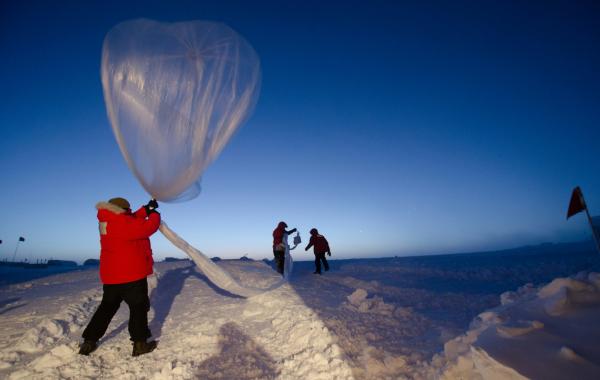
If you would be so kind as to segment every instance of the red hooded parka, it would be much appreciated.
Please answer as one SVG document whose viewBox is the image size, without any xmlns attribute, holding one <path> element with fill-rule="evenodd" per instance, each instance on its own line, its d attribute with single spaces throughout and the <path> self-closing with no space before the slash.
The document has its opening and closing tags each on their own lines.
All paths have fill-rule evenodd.
<svg viewBox="0 0 600 380">
<path fill-rule="evenodd" d="M 160 213 L 152 212 L 147 217 L 145 209 L 141 208 L 133 214 L 128 210 L 107 202 L 101 202 L 96 205 L 99 224 L 101 249 L 100 258 L 100 278 L 103 284 L 121 284 L 139 280 L 153 273 L 153 263 L 152 252 L 149 237 L 156 232 L 160 224 Z"/>
<path fill-rule="evenodd" d="M 305 249 L 307 250 L 314 245 L 314 254 L 331 253 L 330 248 L 328 242 L 324 236 L 318 233 L 317 229 L 310 230 L 311 236 L 309 243 Z"/>
<path fill-rule="evenodd" d="M 273 232 L 273 247 L 274 249 L 282 245 L 283 235 L 285 231 L 285 228 L 287 228 L 287 224 L 284 222 L 279 222 L 278 225 Z"/>
</svg>

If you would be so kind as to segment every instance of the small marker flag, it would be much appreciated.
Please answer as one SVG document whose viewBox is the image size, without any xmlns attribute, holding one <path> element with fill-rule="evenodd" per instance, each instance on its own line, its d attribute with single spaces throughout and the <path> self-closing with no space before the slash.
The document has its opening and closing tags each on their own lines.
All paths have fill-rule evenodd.
<svg viewBox="0 0 600 380">
<path fill-rule="evenodd" d="M 19 237 L 19 241 L 22 242 L 26 241 L 25 240 L 25 238 L 23 237 Z"/>
</svg>

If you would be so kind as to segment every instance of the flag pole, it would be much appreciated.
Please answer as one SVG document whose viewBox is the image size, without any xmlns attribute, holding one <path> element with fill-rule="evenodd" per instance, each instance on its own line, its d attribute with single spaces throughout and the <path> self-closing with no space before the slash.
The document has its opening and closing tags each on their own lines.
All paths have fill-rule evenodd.
<svg viewBox="0 0 600 380">
<path fill-rule="evenodd" d="M 590 227 L 591 228 L 593 237 L 596 244 L 596 247 L 599 253 L 600 253 L 600 243 L 598 235 L 597 237 L 596 235 L 592 219 L 589 212 L 586 204 L 585 210 Z"/>
<path fill-rule="evenodd" d="M 15 260 L 18 248 L 21 241 L 20 238 L 17 242 L 17 243 L 13 256 L 12 262 L 15 262 Z"/>
</svg>

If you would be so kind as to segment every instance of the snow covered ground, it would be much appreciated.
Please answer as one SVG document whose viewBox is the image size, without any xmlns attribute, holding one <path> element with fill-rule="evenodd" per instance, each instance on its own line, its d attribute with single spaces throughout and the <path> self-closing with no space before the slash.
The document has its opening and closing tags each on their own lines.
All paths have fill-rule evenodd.
<svg viewBox="0 0 600 380">
<path fill-rule="evenodd" d="M 77 379 L 108 378 L 131 379 L 290 379 L 505 378 L 564 378 L 576 374 L 578 379 L 600 378 L 600 356 L 596 347 L 599 338 L 600 282 L 598 257 L 587 248 L 553 246 L 540 249 L 469 255 L 332 261 L 332 270 L 321 276 L 313 275 L 311 262 L 296 262 L 292 281 L 270 292 L 246 300 L 215 288 L 189 261 L 158 263 L 159 280 L 151 295 L 150 327 L 160 346 L 153 353 L 132 359 L 127 327 L 128 308 L 123 305 L 97 350 L 88 357 L 76 355 L 81 333 L 102 297 L 96 269 L 76 271 L 0 286 L 0 379 Z M 217 262 L 243 284 L 265 288 L 279 279 L 269 264 L 261 261 L 225 260 Z M 575 276 L 549 283 L 554 277 Z"/>
</svg>

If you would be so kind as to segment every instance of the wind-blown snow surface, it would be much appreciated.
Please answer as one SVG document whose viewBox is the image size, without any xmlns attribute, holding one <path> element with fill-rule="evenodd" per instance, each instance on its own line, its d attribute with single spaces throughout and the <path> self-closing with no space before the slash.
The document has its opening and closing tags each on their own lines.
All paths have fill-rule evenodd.
<svg viewBox="0 0 600 380">
<path fill-rule="evenodd" d="M 506 378 L 528 375 L 516 364 L 512 370 L 505 355 L 510 349 L 495 351 L 495 340 L 485 340 L 485 330 L 480 328 L 475 338 L 467 341 L 463 335 L 472 319 L 487 309 L 525 304 L 518 300 L 524 291 L 504 294 L 502 306 L 500 294 L 529 282 L 547 282 L 557 275 L 567 275 L 590 267 L 590 256 L 547 255 L 542 257 L 468 256 L 332 261 L 331 271 L 319 276 L 312 274 L 312 262 L 296 262 L 292 281 L 270 292 L 246 300 L 216 289 L 189 261 L 156 264 L 159 280 L 151 295 L 150 327 L 159 344 L 153 353 L 133 358 L 127 328 L 128 309 L 124 303 L 97 350 L 88 357 L 76 355 L 81 333 L 99 303 L 101 292 L 96 270 L 77 271 L 0 287 L 0 378 L 19 379 L 86 378 L 153 379 L 379 379 L 452 377 L 456 373 L 466 378 L 481 378 L 481 371 L 474 363 L 483 363 L 495 373 L 504 373 Z M 244 285 L 266 288 L 280 279 L 265 262 L 224 260 L 218 263 Z M 547 320 L 538 315 L 524 317 L 514 311 L 515 324 L 506 324 L 504 340 L 523 342 L 531 329 L 538 329 L 538 322 L 548 326 L 568 314 L 547 314 Z M 557 355 L 574 363 L 583 363 L 582 380 L 595 371 L 600 359 L 568 343 Z M 586 308 L 598 307 L 598 300 L 590 295 L 597 290 L 597 274 L 579 275 L 589 294 L 584 297 Z M 599 326 L 586 318 L 572 321 L 580 325 L 579 333 L 597 340 L 597 334 L 586 334 Z M 561 290 L 540 290 L 536 289 L 529 299 L 540 299 L 545 294 L 544 306 Z M 471 327 L 492 326 L 492 319 L 482 314 Z M 569 310 L 556 301 L 554 310 Z M 474 350 L 480 355 L 475 359 L 468 353 Z"/>
</svg>

